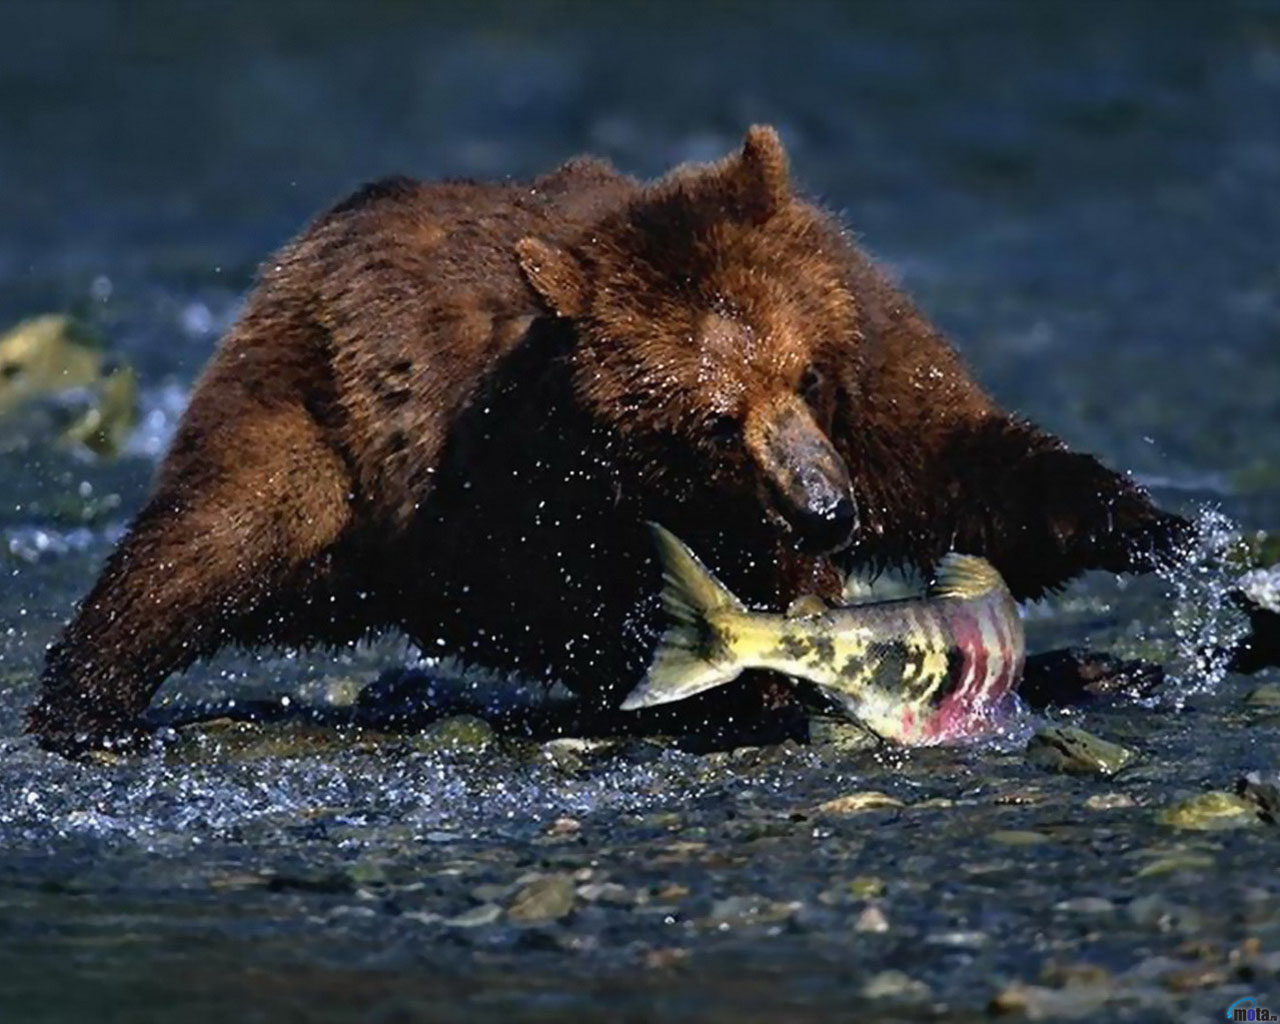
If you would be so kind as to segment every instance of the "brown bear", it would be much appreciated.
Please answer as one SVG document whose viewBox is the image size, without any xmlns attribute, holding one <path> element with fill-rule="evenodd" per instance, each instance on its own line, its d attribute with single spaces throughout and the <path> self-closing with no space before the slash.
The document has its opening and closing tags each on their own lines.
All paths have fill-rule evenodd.
<svg viewBox="0 0 1280 1024">
<path fill-rule="evenodd" d="M 992 404 L 950 347 L 826 212 L 794 194 L 783 149 L 773 129 L 753 127 L 739 152 L 714 165 L 682 165 L 654 183 L 641 183 L 594 159 L 579 159 L 528 183 L 423 183 L 398 177 L 368 185 L 327 212 L 266 264 L 244 312 L 201 377 L 150 499 L 50 654 L 28 726 L 47 747 L 70 753 L 128 736 L 164 678 L 226 644 L 333 645 L 397 627 L 427 651 L 563 682 L 602 705 L 618 702 L 639 678 L 655 635 L 658 574 L 644 522 L 657 520 L 691 543 L 737 594 L 777 608 L 804 591 L 835 597 L 850 566 L 930 566 L 949 548 L 986 555 L 1020 598 L 1039 595 L 1087 569 L 1146 570 L 1176 543 L 1186 523 L 1155 508 L 1135 484 Z"/>
</svg>

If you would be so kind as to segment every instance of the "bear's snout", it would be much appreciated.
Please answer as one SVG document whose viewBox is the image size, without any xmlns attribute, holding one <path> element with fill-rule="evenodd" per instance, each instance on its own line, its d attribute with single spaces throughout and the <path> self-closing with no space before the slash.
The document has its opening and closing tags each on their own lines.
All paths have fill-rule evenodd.
<svg viewBox="0 0 1280 1024">
<path fill-rule="evenodd" d="M 780 403 L 747 418 L 746 443 L 762 472 L 778 511 L 797 534 L 804 549 L 824 552 L 838 550 L 848 545 L 859 526 L 858 512 L 847 467 L 823 431 L 819 428 L 805 405 L 797 400 Z"/>
</svg>

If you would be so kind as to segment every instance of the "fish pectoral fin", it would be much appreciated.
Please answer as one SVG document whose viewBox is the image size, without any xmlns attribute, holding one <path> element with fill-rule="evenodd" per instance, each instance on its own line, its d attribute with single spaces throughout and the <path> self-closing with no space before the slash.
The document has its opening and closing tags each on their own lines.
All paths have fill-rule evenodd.
<svg viewBox="0 0 1280 1024">
<path fill-rule="evenodd" d="M 812 594 L 804 594 L 794 599 L 788 607 L 785 614 L 787 618 L 806 618 L 818 616 L 827 612 L 829 608 L 826 602 L 816 595 Z"/>
</svg>

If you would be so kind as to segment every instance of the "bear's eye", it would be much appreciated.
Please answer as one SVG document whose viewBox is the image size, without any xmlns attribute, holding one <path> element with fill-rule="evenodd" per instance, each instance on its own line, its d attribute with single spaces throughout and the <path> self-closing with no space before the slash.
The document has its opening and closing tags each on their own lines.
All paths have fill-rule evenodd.
<svg viewBox="0 0 1280 1024">
<path fill-rule="evenodd" d="M 721 414 L 712 417 L 706 424 L 705 429 L 706 436 L 712 443 L 723 446 L 731 444 L 738 438 L 740 431 L 739 424 L 735 416 L 727 414 Z"/>
<path fill-rule="evenodd" d="M 821 402 L 825 383 L 825 378 L 821 371 L 815 368 L 808 368 L 801 379 L 799 389 L 800 394 L 809 405 L 815 406 Z"/>
</svg>

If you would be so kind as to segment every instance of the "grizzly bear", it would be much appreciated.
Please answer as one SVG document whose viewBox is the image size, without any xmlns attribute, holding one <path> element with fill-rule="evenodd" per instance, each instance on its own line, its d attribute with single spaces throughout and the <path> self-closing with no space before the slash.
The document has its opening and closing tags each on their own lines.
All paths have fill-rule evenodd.
<svg viewBox="0 0 1280 1024">
<path fill-rule="evenodd" d="M 165 677 L 226 645 L 335 645 L 397 627 L 425 651 L 566 684 L 598 706 L 615 705 L 637 682 L 656 638 L 659 577 L 645 522 L 660 521 L 701 553 L 730 588 L 748 600 L 778 608 L 805 591 L 834 598 L 849 567 L 929 566 L 950 548 L 986 556 L 1020 598 L 1039 596 L 1086 569 L 1149 570 L 1186 532 L 1184 520 L 1158 510 L 1135 484 L 992 403 L 950 347 L 828 213 L 794 193 L 782 144 L 771 128 L 753 127 L 735 154 L 714 165 L 685 165 L 646 185 L 592 158 L 573 160 L 542 178 L 514 183 L 376 181 L 337 204 L 267 263 L 244 311 L 199 381 L 151 496 L 61 638 L 50 650 L 29 727 L 46 747 L 69 753 L 127 738 Z"/>
</svg>

